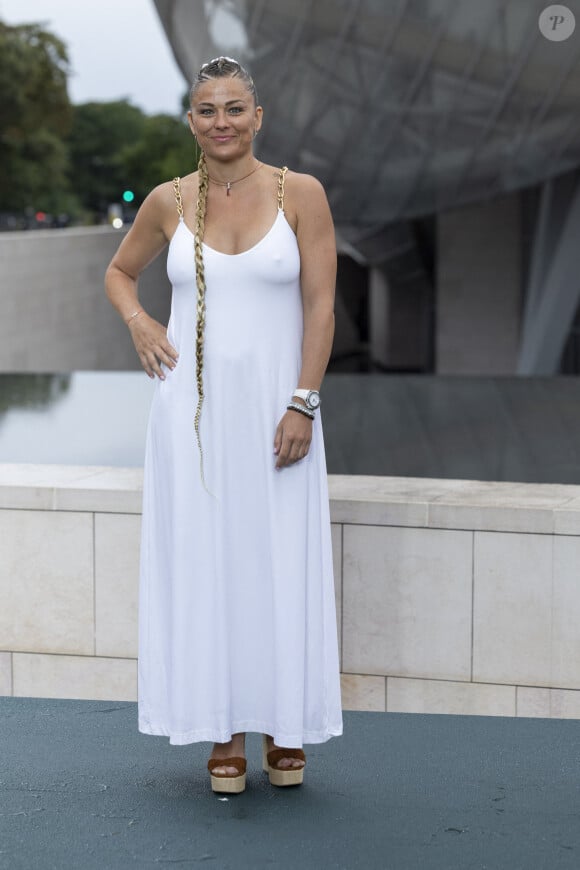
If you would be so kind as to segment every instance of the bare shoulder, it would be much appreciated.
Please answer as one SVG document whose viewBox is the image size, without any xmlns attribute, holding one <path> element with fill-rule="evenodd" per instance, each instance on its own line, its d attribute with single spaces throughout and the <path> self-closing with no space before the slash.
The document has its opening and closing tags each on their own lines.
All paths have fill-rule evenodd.
<svg viewBox="0 0 580 870">
<path fill-rule="evenodd" d="M 312 202 L 312 198 L 320 200 L 326 201 L 326 194 L 322 183 L 315 177 L 309 174 L 289 170 L 286 174 L 286 183 L 285 187 L 289 194 L 299 202 Z"/>
<path fill-rule="evenodd" d="M 331 212 L 326 193 L 322 183 L 315 177 L 309 174 L 288 171 L 286 175 L 285 198 L 287 205 L 287 212 L 291 215 L 290 221 L 300 241 L 306 237 L 310 239 L 323 235 L 332 235 L 334 230 Z"/>
<path fill-rule="evenodd" d="M 173 180 L 169 180 L 158 185 L 151 190 L 143 202 L 141 209 L 145 208 L 149 211 L 159 210 L 160 214 L 172 208 L 174 211 L 176 204 L 176 196 L 174 182 Z M 184 179 L 180 179 L 179 184 L 180 188 L 184 186 Z"/>
<path fill-rule="evenodd" d="M 135 278 L 163 250 L 173 236 L 178 223 L 178 211 L 173 179 L 157 185 L 146 197 L 138 210 L 134 220 L 110 263 Z M 181 194 L 184 198 L 187 185 L 192 183 L 191 177 L 186 176 Z"/>
<path fill-rule="evenodd" d="M 197 190 L 197 172 L 179 179 L 177 190 L 173 179 L 160 184 L 151 190 L 144 200 L 139 210 L 136 220 L 137 227 L 142 226 L 161 231 L 167 239 L 171 238 L 178 219 L 177 192 L 184 199 L 189 196 L 193 185 Z"/>
<path fill-rule="evenodd" d="M 175 198 L 172 182 L 164 182 L 151 190 L 144 199 L 137 213 L 135 221 L 136 226 L 147 225 L 151 227 L 162 228 L 165 224 L 171 205 L 175 208 Z"/>
<path fill-rule="evenodd" d="M 284 208 L 286 216 L 295 233 L 299 235 L 301 226 L 303 228 L 312 220 L 322 220 L 326 223 L 331 222 L 330 210 L 326 194 L 323 186 L 319 180 L 310 174 L 287 170 L 284 180 Z M 279 178 L 280 168 L 272 167 Z"/>
<path fill-rule="evenodd" d="M 293 199 L 302 200 L 313 196 L 326 199 L 326 195 L 323 186 L 320 181 L 311 175 L 291 170 L 287 167 L 283 167 L 266 164 L 264 164 L 264 169 L 275 181 L 279 182 L 281 175 L 282 169 L 286 169 L 284 176 L 284 193 Z"/>
</svg>

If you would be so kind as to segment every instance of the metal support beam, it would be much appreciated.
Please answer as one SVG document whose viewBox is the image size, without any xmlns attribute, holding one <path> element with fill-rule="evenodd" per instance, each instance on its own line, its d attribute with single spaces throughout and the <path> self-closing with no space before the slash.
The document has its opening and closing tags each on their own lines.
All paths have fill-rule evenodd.
<svg viewBox="0 0 580 870">
<path fill-rule="evenodd" d="M 562 352 L 580 301 L 580 273 L 578 269 L 578 239 L 580 224 L 580 184 L 577 184 L 560 232 L 555 239 L 549 240 L 549 228 L 561 217 L 554 206 L 553 193 L 550 186 L 544 189 L 540 206 L 526 308 L 523 320 L 517 373 L 521 375 L 555 375 L 558 371 Z"/>
</svg>

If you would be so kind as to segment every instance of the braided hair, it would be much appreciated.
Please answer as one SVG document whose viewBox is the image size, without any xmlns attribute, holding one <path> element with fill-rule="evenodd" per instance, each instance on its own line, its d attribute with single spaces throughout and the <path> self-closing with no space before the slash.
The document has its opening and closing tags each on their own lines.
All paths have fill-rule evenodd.
<svg viewBox="0 0 580 870">
<path fill-rule="evenodd" d="M 204 236 L 209 179 L 205 156 L 202 150 L 198 165 L 198 190 L 196 207 L 194 243 L 197 296 L 196 312 L 197 316 L 195 356 L 196 360 L 196 379 L 198 394 L 198 401 L 194 420 L 194 424 L 200 455 L 200 467 L 202 482 L 206 490 L 203 468 L 203 456 L 200 433 L 201 412 L 204 398 L 203 379 L 203 360 L 205 317 L 206 311 L 205 298 L 206 292 L 205 275 L 202 244 Z M 190 103 L 199 86 L 207 81 L 222 77 L 241 78 L 257 105 L 258 103 L 257 92 L 252 77 L 237 61 L 228 57 L 222 56 L 202 65 L 190 89 Z"/>
<path fill-rule="evenodd" d="M 209 179 L 203 151 L 198 162 L 198 190 L 195 220 L 194 248 L 195 258 L 197 296 L 196 313 L 197 313 L 195 357 L 196 361 L 196 378 L 198 393 L 198 401 L 194 419 L 194 424 L 200 455 L 200 468 L 202 481 L 205 488 L 203 468 L 203 456 L 200 433 L 201 410 L 204 396 L 203 381 L 203 358 L 205 315 L 206 311 L 205 296 L 206 291 L 202 244 L 204 235 L 207 195 Z"/>
<path fill-rule="evenodd" d="M 232 58 L 224 56 L 220 56 L 202 65 L 190 89 L 190 102 L 192 101 L 198 87 L 205 82 L 217 78 L 224 77 L 241 78 L 253 98 L 256 105 L 258 105 L 258 100 L 257 91 L 253 80 L 251 76 L 248 72 L 239 62 Z"/>
</svg>

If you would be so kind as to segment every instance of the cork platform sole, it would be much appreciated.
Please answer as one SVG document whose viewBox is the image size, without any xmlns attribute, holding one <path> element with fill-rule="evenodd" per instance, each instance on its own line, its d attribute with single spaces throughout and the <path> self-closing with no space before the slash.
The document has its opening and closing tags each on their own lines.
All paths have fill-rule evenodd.
<svg viewBox="0 0 580 870">
<path fill-rule="evenodd" d="M 279 768 L 277 765 L 281 758 L 296 758 L 306 762 L 306 758 L 302 749 L 292 748 L 283 749 L 279 748 L 267 752 L 267 746 L 266 735 L 263 735 L 262 752 L 262 756 L 263 770 L 269 774 L 269 779 L 271 784 L 277 786 L 283 786 L 300 785 L 303 781 L 305 763 L 301 768 Z"/>
<path fill-rule="evenodd" d="M 230 757 L 223 759 L 210 758 L 207 764 L 208 769 L 211 775 L 211 781 L 212 791 L 222 793 L 240 793 L 244 791 L 246 786 L 246 759 L 242 757 Z M 216 767 L 223 767 L 221 766 L 234 767 L 240 772 L 236 775 L 224 774 L 214 774 L 213 771 Z"/>
</svg>

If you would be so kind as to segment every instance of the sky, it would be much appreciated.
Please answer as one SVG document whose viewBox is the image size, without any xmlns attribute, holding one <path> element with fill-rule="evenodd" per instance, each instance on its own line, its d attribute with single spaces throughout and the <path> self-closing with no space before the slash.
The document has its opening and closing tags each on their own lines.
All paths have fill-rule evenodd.
<svg viewBox="0 0 580 870">
<path fill-rule="evenodd" d="M 0 19 L 9 25 L 34 22 L 41 22 L 67 45 L 72 71 L 69 81 L 69 95 L 72 102 L 105 101 L 126 98 L 149 114 L 161 113 L 180 114 L 181 97 L 188 87 L 174 60 L 152 0 L 44 0 L 0 0 Z"/>
</svg>

